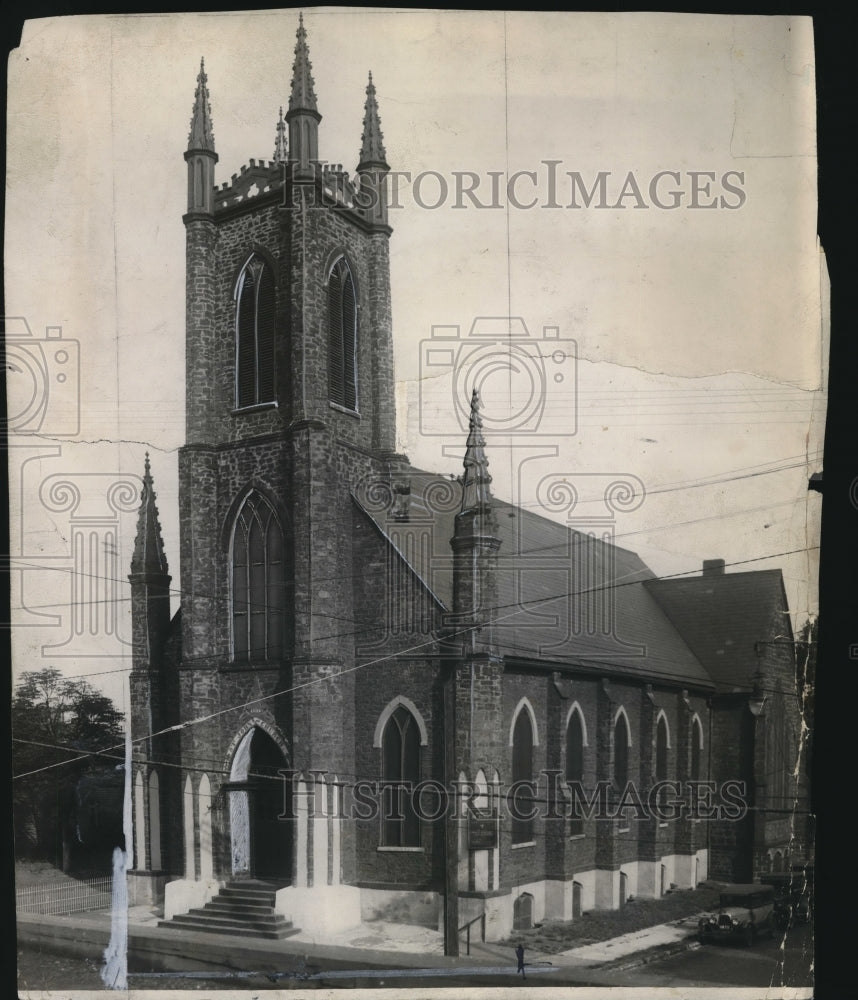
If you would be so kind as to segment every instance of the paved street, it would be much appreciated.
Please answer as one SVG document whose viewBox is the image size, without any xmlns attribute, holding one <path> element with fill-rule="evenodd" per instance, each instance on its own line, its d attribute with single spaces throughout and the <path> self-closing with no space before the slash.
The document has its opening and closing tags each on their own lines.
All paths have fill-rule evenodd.
<svg viewBox="0 0 858 1000">
<path fill-rule="evenodd" d="M 799 987 L 812 985 L 813 941 L 812 929 L 805 924 L 790 930 L 787 935 L 759 941 L 749 948 L 739 945 L 709 944 L 683 952 L 673 957 L 625 972 L 604 973 L 601 981 L 607 984 L 649 986 L 703 986 L 716 985 L 757 987 L 766 985 Z"/>
<path fill-rule="evenodd" d="M 532 988 L 566 986 L 704 987 L 708 986 L 799 987 L 812 985 L 812 932 L 809 926 L 799 926 L 783 937 L 760 941 L 750 948 L 739 945 L 696 945 L 671 957 L 623 970 L 577 961 L 573 964 L 560 965 L 533 956 L 524 983 L 515 972 L 514 961 L 504 962 L 504 955 L 498 955 L 497 962 L 481 966 L 465 956 L 458 967 L 369 969 L 324 972 L 324 960 L 283 962 L 280 973 L 195 971 L 186 976 L 176 973 L 148 974 L 130 973 L 129 986 L 135 989 L 156 990 L 183 989 L 219 989 L 351 988 L 361 990 L 386 986 L 398 989 L 511 986 L 519 984 Z M 101 989 L 97 960 L 55 956 L 36 945 L 19 946 L 18 990 L 76 988 Z"/>
</svg>

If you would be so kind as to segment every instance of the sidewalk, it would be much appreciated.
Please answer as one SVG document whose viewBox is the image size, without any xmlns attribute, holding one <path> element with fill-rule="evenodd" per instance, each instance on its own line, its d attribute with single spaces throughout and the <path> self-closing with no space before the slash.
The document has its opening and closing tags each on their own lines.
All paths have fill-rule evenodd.
<svg viewBox="0 0 858 1000">
<path fill-rule="evenodd" d="M 681 918 L 677 920 L 626 934 L 603 941 L 576 947 L 550 957 L 558 964 L 566 964 L 571 959 L 575 964 L 583 962 L 590 966 L 596 966 L 636 957 L 652 949 L 690 944 L 695 942 L 699 917 L 705 915 L 701 913 Z"/>
<path fill-rule="evenodd" d="M 431 928 L 383 922 L 366 923 L 342 932 L 322 945 L 301 934 L 279 941 L 247 938 L 235 939 L 220 935 L 158 926 L 159 914 L 149 907 L 130 907 L 128 912 L 129 953 L 137 969 L 150 968 L 181 972 L 261 970 L 310 978 L 370 978 L 376 973 L 431 977 L 464 974 L 486 976 L 515 974 L 515 957 L 509 945 L 471 941 L 470 954 L 454 958 L 444 956 L 441 933 Z M 525 960 L 529 973 L 591 972 L 601 969 L 631 968 L 646 961 L 646 955 L 695 945 L 697 915 L 553 954 L 528 951 Z M 18 915 L 19 940 L 39 943 L 47 951 L 85 954 L 98 959 L 110 935 L 110 912 L 104 911 L 71 917 Z"/>
</svg>

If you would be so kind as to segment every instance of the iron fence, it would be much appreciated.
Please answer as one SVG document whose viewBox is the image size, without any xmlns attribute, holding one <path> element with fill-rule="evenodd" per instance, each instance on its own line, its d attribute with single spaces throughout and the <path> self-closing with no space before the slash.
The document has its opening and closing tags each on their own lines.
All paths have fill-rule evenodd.
<svg viewBox="0 0 858 1000">
<path fill-rule="evenodd" d="M 110 908 L 112 899 L 112 876 L 70 882 L 19 888 L 16 892 L 16 905 L 18 913 L 62 915 L 86 911 Z"/>
</svg>

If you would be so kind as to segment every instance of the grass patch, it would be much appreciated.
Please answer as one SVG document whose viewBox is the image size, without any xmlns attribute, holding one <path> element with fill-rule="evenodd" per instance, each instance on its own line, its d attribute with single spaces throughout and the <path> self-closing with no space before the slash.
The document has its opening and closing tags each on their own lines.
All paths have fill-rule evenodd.
<svg viewBox="0 0 858 1000">
<path fill-rule="evenodd" d="M 526 950 L 554 954 L 582 945 L 598 942 L 660 924 L 669 922 L 717 908 L 721 887 L 703 885 L 691 890 L 680 890 L 672 892 L 660 899 L 632 899 L 620 910 L 592 910 L 573 921 L 548 921 L 529 930 L 515 932 L 506 942 L 513 948 L 520 940 Z"/>
<path fill-rule="evenodd" d="M 72 883 L 77 883 L 77 879 L 63 872 L 53 865 L 45 861 L 25 859 L 17 859 L 15 865 L 15 880 L 17 888 L 32 887 Z"/>
</svg>

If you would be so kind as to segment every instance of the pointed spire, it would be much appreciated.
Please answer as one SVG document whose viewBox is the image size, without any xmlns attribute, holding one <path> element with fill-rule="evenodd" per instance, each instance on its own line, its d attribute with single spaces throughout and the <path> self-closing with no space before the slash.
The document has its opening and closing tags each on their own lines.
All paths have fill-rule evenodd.
<svg viewBox="0 0 858 1000">
<path fill-rule="evenodd" d="M 360 160 L 358 170 L 367 166 L 374 165 L 387 167 L 386 154 L 383 143 L 383 134 L 381 130 L 379 113 L 374 83 L 370 71 L 366 91 L 366 96 L 361 144 Z"/>
<path fill-rule="evenodd" d="M 148 451 L 145 457 L 143 483 L 135 543 L 131 564 L 131 574 L 168 575 L 168 565 L 164 552 L 155 494 L 152 480 Z"/>
<path fill-rule="evenodd" d="M 482 432 L 482 422 L 479 412 L 482 406 L 478 391 L 475 387 L 472 394 L 469 429 L 464 463 L 462 512 L 478 509 L 489 509 L 491 504 L 490 484 L 492 480 L 488 470 L 488 461 L 485 451 L 485 442 Z"/>
<path fill-rule="evenodd" d="M 288 160 L 287 143 L 287 129 L 283 114 L 283 109 L 281 105 L 279 113 L 279 119 L 276 128 L 276 137 L 274 155 L 274 163 L 284 163 Z"/>
<path fill-rule="evenodd" d="M 215 147 L 212 127 L 211 110 L 207 85 L 207 77 L 204 66 L 204 59 L 201 57 L 200 72 L 198 76 L 188 142 L 188 150 L 207 150 L 214 151 Z"/>
<path fill-rule="evenodd" d="M 303 24 L 303 15 L 299 13 L 299 25 L 297 30 L 291 90 L 289 105 L 289 111 L 306 110 L 317 112 L 317 107 L 312 70 L 307 43 L 306 31 Z"/>
</svg>

